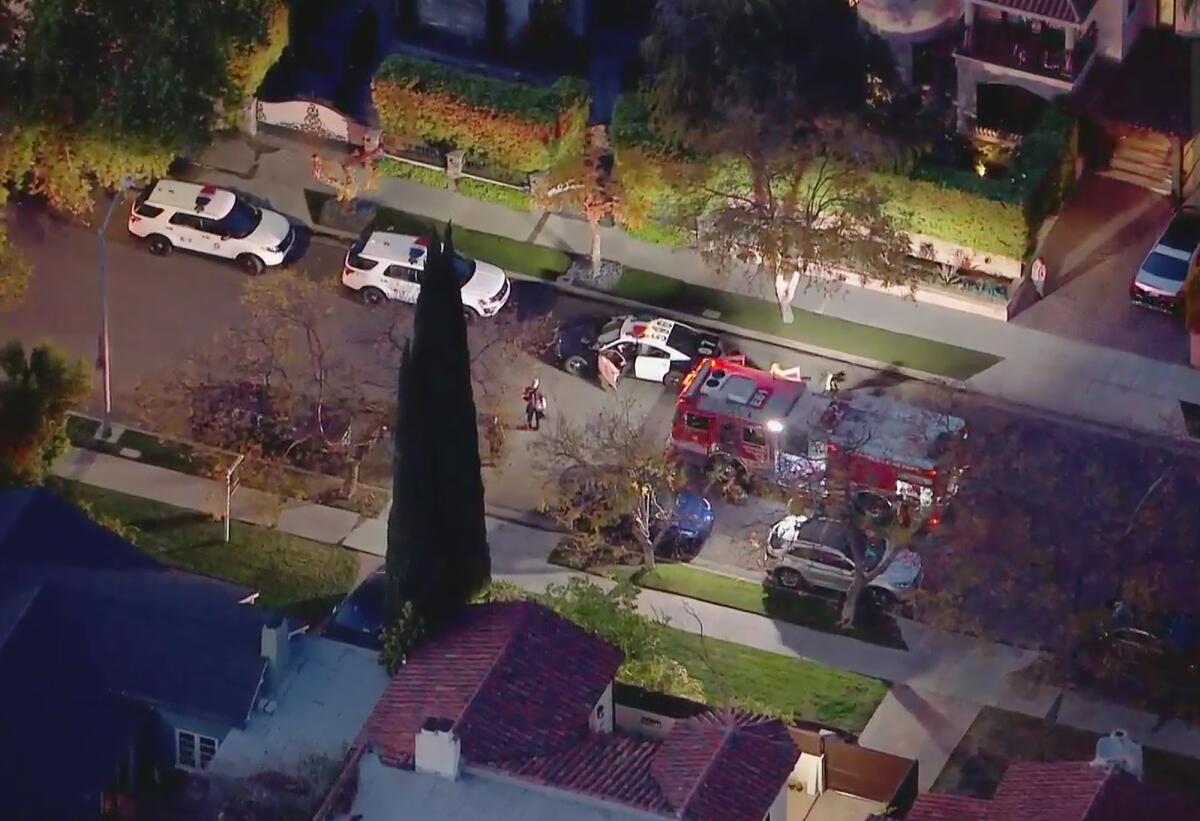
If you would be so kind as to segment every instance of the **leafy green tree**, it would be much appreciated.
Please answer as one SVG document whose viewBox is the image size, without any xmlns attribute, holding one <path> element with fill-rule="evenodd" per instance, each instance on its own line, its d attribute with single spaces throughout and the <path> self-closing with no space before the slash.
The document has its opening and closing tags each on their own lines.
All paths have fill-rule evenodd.
<svg viewBox="0 0 1200 821">
<path fill-rule="evenodd" d="M 72 363 L 52 348 L 45 346 L 35 348 L 27 355 L 20 342 L 13 341 L 0 350 L 0 486 L 40 484 L 55 461 L 69 447 L 65 424 L 67 410 L 86 397 L 89 376 L 81 363 Z"/>
<path fill-rule="evenodd" d="M 138 179 L 161 174 L 184 146 L 205 140 L 213 130 L 225 124 L 262 75 L 265 58 L 277 52 L 267 40 L 286 36 L 286 16 L 276 0 L 231 0 L 205 5 L 202 15 L 188 0 L 125 0 L 32 0 L 0 9 L 0 85 L 6 92 L 0 103 L 0 182 L 46 196 L 53 206 L 87 217 L 93 206 L 90 193 L 98 185 L 111 188 L 128 173 Z"/>
<path fill-rule="evenodd" d="M 681 663 L 667 656 L 663 648 L 663 632 L 666 628 L 665 622 L 648 617 L 637 610 L 638 589 L 627 580 L 607 590 L 581 577 L 574 577 L 565 584 L 550 584 L 539 600 L 557 613 L 620 648 L 625 655 L 625 660 L 618 673 L 619 680 L 648 690 L 703 700 L 703 688 Z"/>
<path fill-rule="evenodd" d="M 867 171 L 888 156 L 893 144 L 887 137 L 901 99 L 894 64 L 886 46 L 862 27 L 852 6 L 841 0 L 662 0 L 643 50 L 654 75 L 647 95 L 653 123 L 666 139 L 710 159 L 697 183 L 709 193 L 710 212 L 700 223 L 700 247 L 721 272 L 740 262 L 771 283 L 785 323 L 792 321 L 791 303 L 802 281 L 830 289 L 851 275 L 889 285 L 908 284 L 915 272 L 902 261 L 910 246 Z"/>
<path fill-rule="evenodd" d="M 402 353 L 395 439 L 393 499 L 388 525 L 387 573 L 391 578 L 397 615 L 405 602 L 412 603 L 412 616 L 423 628 L 433 628 L 473 599 L 489 582 L 490 572 L 476 414 L 470 375 L 470 355 L 450 228 L 443 244 L 436 235 L 430 238 L 411 340 Z"/>
</svg>

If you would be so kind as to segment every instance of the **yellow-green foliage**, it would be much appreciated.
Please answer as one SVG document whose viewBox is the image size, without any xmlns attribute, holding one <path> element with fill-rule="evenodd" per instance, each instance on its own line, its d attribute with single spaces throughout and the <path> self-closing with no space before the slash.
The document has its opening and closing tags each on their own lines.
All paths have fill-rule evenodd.
<svg viewBox="0 0 1200 821">
<path fill-rule="evenodd" d="M 1022 205 L 987 199 L 965 191 L 922 180 L 916 180 L 890 174 L 874 174 L 870 178 L 873 184 L 888 192 L 887 212 L 910 233 L 923 235 L 969 247 L 979 252 L 1021 259 L 1025 254 L 1028 231 Z"/>
<path fill-rule="evenodd" d="M 254 95 L 270 67 L 278 60 L 289 40 L 289 14 L 287 5 L 279 1 L 269 12 L 264 42 L 249 46 L 232 56 L 229 63 L 230 79 L 237 91 L 238 104 L 225 113 L 225 126 L 236 127 L 240 114 L 239 105 Z"/>
<path fill-rule="evenodd" d="M 562 78 L 548 89 L 486 77 L 411 58 L 394 56 L 384 63 L 373 83 L 373 98 L 385 139 L 390 145 L 422 142 L 460 149 L 475 158 L 505 170 L 528 173 L 549 168 L 558 158 L 580 150 L 584 141 L 589 103 L 585 84 L 575 78 Z"/>
<path fill-rule="evenodd" d="M 15 126 L 0 138 L 0 183 L 17 186 L 32 193 L 46 197 L 53 207 L 84 217 L 90 216 L 93 207 L 92 192 L 97 187 L 115 189 L 125 175 L 132 175 L 136 181 L 164 175 L 177 153 L 175 147 L 123 136 L 112 136 L 91 132 L 70 132 L 61 127 L 40 125 L 36 126 Z"/>
</svg>

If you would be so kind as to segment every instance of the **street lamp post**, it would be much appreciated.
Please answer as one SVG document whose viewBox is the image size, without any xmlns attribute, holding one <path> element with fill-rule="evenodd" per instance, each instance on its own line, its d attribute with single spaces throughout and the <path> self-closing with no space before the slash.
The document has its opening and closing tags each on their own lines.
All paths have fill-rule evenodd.
<svg viewBox="0 0 1200 821">
<path fill-rule="evenodd" d="M 107 255 L 106 233 L 117 203 L 123 199 L 123 193 L 132 186 L 132 178 L 127 175 L 122 180 L 119 188 L 113 196 L 98 232 L 98 275 L 100 295 L 101 318 L 98 357 L 97 362 L 102 371 L 103 413 L 98 438 L 107 439 L 111 436 L 111 395 L 109 327 L 106 259 Z"/>
</svg>

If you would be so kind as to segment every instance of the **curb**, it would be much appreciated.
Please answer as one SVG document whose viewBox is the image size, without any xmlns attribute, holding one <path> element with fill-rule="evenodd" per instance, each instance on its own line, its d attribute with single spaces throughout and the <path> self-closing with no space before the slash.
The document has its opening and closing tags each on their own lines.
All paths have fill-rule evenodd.
<svg viewBox="0 0 1200 821">
<path fill-rule="evenodd" d="M 549 533 L 565 533 L 566 531 L 559 527 L 542 515 L 532 511 L 524 511 L 494 504 L 485 504 L 485 516 L 516 525 Z"/>
<path fill-rule="evenodd" d="M 916 380 L 938 384 L 964 391 L 970 390 L 965 381 L 834 350 L 773 335 L 718 320 L 663 308 L 651 304 L 616 296 L 606 292 L 557 281 L 548 283 L 562 291 L 578 297 L 589 298 L 635 309 L 650 310 L 663 316 L 763 343 L 879 371 L 897 373 Z M 545 282 L 534 277 L 517 277 Z"/>
</svg>

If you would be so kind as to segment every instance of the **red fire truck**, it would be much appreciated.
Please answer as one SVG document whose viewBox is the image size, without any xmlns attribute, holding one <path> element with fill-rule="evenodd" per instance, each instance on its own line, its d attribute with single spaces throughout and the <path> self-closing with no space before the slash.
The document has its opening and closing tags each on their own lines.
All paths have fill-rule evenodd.
<svg viewBox="0 0 1200 821">
<path fill-rule="evenodd" d="M 859 393 L 828 394 L 815 389 L 807 381 L 754 369 L 738 359 L 705 359 L 682 382 L 671 432 L 671 448 L 679 457 L 720 470 L 764 478 L 789 487 L 823 488 L 830 468 L 842 468 L 852 492 L 865 491 L 892 504 L 904 501 L 935 525 L 947 500 L 957 491 L 966 432 L 965 420 L 887 399 Z"/>
</svg>

